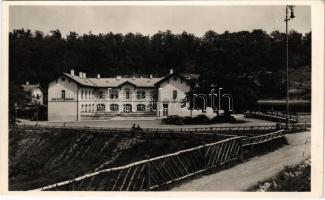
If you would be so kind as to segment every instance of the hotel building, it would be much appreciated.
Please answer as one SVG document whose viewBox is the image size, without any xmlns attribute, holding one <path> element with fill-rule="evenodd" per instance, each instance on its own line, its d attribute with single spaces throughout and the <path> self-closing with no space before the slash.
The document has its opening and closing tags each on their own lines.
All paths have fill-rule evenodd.
<svg viewBox="0 0 325 200">
<path fill-rule="evenodd" d="M 64 73 L 55 80 L 50 83 L 48 89 L 48 121 L 72 121 L 95 120 L 107 120 L 117 117 L 129 119 L 151 118 L 155 119 L 163 118 L 171 115 L 190 116 L 191 112 L 188 108 L 188 103 L 185 101 L 186 93 L 190 91 L 190 77 L 186 78 L 180 74 L 174 73 L 172 69 L 167 76 L 156 78 L 151 75 L 148 77 L 126 77 L 117 76 L 113 78 L 102 78 L 99 74 L 94 78 L 87 78 L 86 73 L 80 72 L 76 75 L 74 69 L 69 73 Z"/>
</svg>

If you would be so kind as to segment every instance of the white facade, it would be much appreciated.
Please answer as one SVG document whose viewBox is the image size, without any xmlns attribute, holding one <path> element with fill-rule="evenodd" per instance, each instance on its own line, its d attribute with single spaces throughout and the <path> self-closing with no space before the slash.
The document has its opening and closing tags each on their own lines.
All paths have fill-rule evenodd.
<svg viewBox="0 0 325 200">
<path fill-rule="evenodd" d="M 36 104 L 43 105 L 43 103 L 44 95 L 42 90 L 39 84 L 29 84 L 29 82 L 25 82 L 27 83 L 22 85 L 22 86 L 25 92 L 28 92 L 30 95 L 30 103 L 32 104 Z"/>
<path fill-rule="evenodd" d="M 168 76 L 157 78 L 153 78 L 150 74 L 149 78 L 136 77 L 130 78 L 123 78 L 118 76 L 115 78 L 100 78 L 100 75 L 96 78 L 86 78 L 86 74 L 80 72 L 78 76 L 74 75 L 73 69 L 70 74 L 64 73 L 49 84 L 48 93 L 48 121 L 70 121 L 93 120 L 103 120 L 110 119 L 114 117 L 131 117 L 136 118 L 140 117 L 163 118 L 171 115 L 190 116 L 191 112 L 187 109 L 188 105 L 184 102 L 186 93 L 190 91 L 190 85 L 188 80 L 182 76 L 171 72 Z"/>
</svg>

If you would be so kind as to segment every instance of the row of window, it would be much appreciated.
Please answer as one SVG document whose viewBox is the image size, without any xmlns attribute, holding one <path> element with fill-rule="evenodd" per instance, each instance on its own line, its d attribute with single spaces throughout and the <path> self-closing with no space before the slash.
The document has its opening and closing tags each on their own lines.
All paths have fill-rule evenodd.
<svg viewBox="0 0 325 200">
<path fill-rule="evenodd" d="M 139 99 L 145 99 L 146 93 L 145 91 L 141 90 L 140 90 L 136 92 L 136 98 Z M 118 99 L 119 95 L 118 91 L 115 90 L 111 90 L 110 93 L 110 99 Z M 125 97 L 126 99 L 130 99 L 131 97 L 131 92 L 128 90 L 126 90 L 125 93 Z M 150 92 L 150 96 L 154 99 L 158 98 L 157 97 L 156 93 L 157 92 L 154 91 Z"/>
<path fill-rule="evenodd" d="M 95 104 L 82 104 L 81 107 L 81 112 L 90 112 L 95 111 Z M 123 112 L 132 112 L 132 105 L 130 104 L 124 104 L 123 107 Z M 117 104 L 110 104 L 110 111 L 112 111 L 117 112 L 119 109 L 119 105 Z M 143 104 L 137 104 L 136 107 L 137 109 L 135 110 L 140 111 L 144 111 L 146 110 L 146 106 Z M 96 111 L 105 111 L 105 104 L 97 104 L 96 107 Z M 148 105 L 147 106 L 147 110 L 151 111 L 155 111 L 156 109 L 156 104 L 150 104 Z"/>
<path fill-rule="evenodd" d="M 84 104 L 86 105 L 82 104 L 81 107 L 81 112 L 90 112 L 95 111 L 95 105 L 93 104 Z"/>
<path fill-rule="evenodd" d="M 81 99 L 93 99 L 93 94 L 92 90 L 81 90 Z M 139 90 L 136 94 L 137 99 L 145 99 L 145 91 Z M 114 90 L 110 92 L 110 99 L 118 99 L 118 91 L 114 91 Z M 151 92 L 151 96 L 153 99 L 157 99 L 156 92 L 152 91 L 154 92 Z M 177 99 L 177 90 L 173 90 L 173 99 Z M 61 98 L 64 99 L 65 99 L 65 90 L 62 90 L 61 93 Z M 130 91 L 126 91 L 126 99 L 130 99 Z"/>
<path fill-rule="evenodd" d="M 81 99 L 93 99 L 93 94 L 92 90 L 85 90 L 81 89 Z"/>
</svg>

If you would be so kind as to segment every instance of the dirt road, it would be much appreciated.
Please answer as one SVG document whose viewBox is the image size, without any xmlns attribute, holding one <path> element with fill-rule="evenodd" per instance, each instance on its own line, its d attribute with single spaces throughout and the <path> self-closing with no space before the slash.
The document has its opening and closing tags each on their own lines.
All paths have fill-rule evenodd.
<svg viewBox="0 0 325 200">
<path fill-rule="evenodd" d="M 262 126 L 275 125 L 275 123 L 268 121 L 249 118 L 245 118 L 243 115 L 239 114 L 235 115 L 236 119 L 245 121 L 242 123 L 221 123 L 211 124 L 205 125 L 207 124 L 193 125 L 170 125 L 162 124 L 160 120 L 119 120 L 97 121 L 91 121 L 69 122 L 56 122 L 40 121 L 38 122 L 20 119 L 22 126 L 23 124 L 30 125 L 35 125 L 37 122 L 39 125 L 58 126 L 67 126 L 65 127 L 74 126 L 81 127 L 85 126 L 92 127 L 99 127 L 122 128 L 131 128 L 133 124 L 139 124 L 141 128 L 190 128 L 213 127 L 232 127 L 255 126 Z"/>
<path fill-rule="evenodd" d="M 173 188 L 172 191 L 244 191 L 254 185 L 259 181 L 262 181 L 275 175 L 282 170 L 286 166 L 294 165 L 307 158 L 310 157 L 310 131 L 304 132 L 286 135 L 289 145 L 270 153 L 261 156 L 255 157 L 244 163 L 235 166 L 226 170 L 213 174 L 204 176 L 198 179 L 193 180 Z"/>
</svg>

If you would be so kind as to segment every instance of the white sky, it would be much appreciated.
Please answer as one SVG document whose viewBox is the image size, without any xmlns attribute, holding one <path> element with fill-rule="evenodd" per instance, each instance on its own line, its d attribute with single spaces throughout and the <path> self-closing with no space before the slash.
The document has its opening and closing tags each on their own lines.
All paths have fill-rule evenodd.
<svg viewBox="0 0 325 200">
<path fill-rule="evenodd" d="M 34 30 L 40 30 L 47 34 L 50 30 L 59 29 L 65 35 L 70 31 L 74 31 L 80 34 L 91 32 L 95 34 L 108 32 L 119 33 L 137 32 L 146 35 L 151 35 L 158 32 L 159 30 L 164 31 L 168 29 L 175 33 L 181 33 L 183 30 L 201 37 L 207 30 L 213 30 L 218 33 L 222 33 L 227 30 L 231 32 L 238 31 L 258 29 L 263 29 L 269 33 L 274 30 L 285 31 L 285 24 L 283 20 L 285 13 L 285 6 L 216 6 L 160 6 L 155 6 L 10 6 L 10 32 L 14 29 L 22 28 Z M 295 18 L 289 22 L 289 29 L 294 29 L 299 32 L 304 33 L 311 31 L 311 13 L 310 6 L 295 6 Z"/>
</svg>

